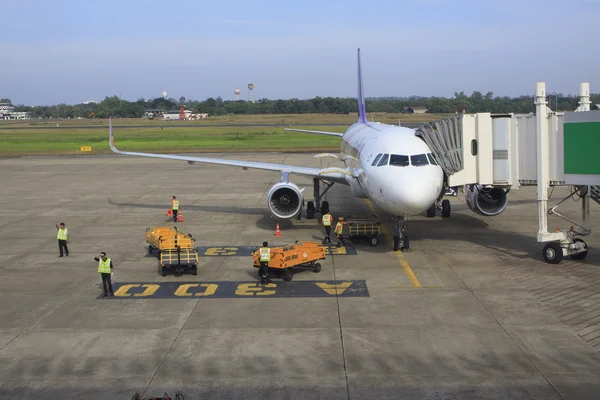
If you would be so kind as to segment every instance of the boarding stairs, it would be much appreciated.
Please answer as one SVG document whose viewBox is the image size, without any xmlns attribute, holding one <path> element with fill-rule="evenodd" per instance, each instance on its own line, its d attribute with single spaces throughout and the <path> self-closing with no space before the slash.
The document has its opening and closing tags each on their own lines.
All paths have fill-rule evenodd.
<svg viewBox="0 0 600 400">
<path fill-rule="evenodd" d="M 590 186 L 590 198 L 596 202 L 596 203 L 600 204 L 600 186 Z"/>
</svg>

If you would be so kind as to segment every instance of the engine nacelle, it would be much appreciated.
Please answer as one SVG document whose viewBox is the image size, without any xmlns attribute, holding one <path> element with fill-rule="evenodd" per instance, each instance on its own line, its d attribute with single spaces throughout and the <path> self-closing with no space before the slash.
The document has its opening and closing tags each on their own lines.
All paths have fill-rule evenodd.
<svg viewBox="0 0 600 400">
<path fill-rule="evenodd" d="M 303 202 L 302 190 L 297 186 L 290 182 L 279 182 L 272 187 L 267 195 L 268 207 L 272 214 L 273 214 L 277 217 L 284 219 L 288 219 L 298 215 L 301 209 Z"/>
<path fill-rule="evenodd" d="M 507 189 L 497 188 L 486 188 L 478 184 L 473 185 L 466 185 L 465 187 L 466 201 L 469 208 L 473 211 L 484 216 L 496 216 L 504 211 L 508 204 Z"/>
</svg>

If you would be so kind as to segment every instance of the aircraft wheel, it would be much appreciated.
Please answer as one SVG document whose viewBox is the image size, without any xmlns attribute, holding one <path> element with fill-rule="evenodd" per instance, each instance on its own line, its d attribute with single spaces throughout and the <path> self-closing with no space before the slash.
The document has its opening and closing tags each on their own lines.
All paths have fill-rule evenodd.
<svg viewBox="0 0 600 400">
<path fill-rule="evenodd" d="M 442 201 L 442 217 L 446 218 L 450 217 L 451 211 L 451 205 L 449 200 L 446 199 Z"/>
<path fill-rule="evenodd" d="M 435 203 L 427 210 L 426 215 L 427 217 L 431 218 L 435 217 L 436 213 L 436 207 Z"/>
<path fill-rule="evenodd" d="M 398 251 L 399 249 L 399 238 L 396 234 L 393 239 L 394 242 L 393 247 L 393 251 Z"/>
</svg>

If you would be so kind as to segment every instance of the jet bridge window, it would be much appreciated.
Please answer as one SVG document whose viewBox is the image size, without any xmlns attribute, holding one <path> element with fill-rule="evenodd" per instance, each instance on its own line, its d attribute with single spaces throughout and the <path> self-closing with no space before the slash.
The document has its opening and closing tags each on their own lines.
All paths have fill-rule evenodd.
<svg viewBox="0 0 600 400">
<path fill-rule="evenodd" d="M 389 154 L 384 154 L 377 165 L 378 166 L 383 166 L 388 164 Z"/>
<path fill-rule="evenodd" d="M 428 162 L 428 160 L 426 154 L 419 154 L 417 155 L 411 155 L 411 164 L 414 166 L 422 166 L 430 164 Z"/>
<path fill-rule="evenodd" d="M 377 163 L 382 155 L 384 154 L 381 153 L 377 155 L 373 161 L 371 165 L 372 166 L 378 165 L 377 164 Z"/>
<path fill-rule="evenodd" d="M 409 166 L 409 157 L 406 155 L 397 155 L 393 154 L 390 158 L 390 165 L 403 167 L 405 166 Z"/>
<path fill-rule="evenodd" d="M 432 153 L 428 153 L 427 156 L 429 160 L 429 163 L 433 165 L 439 165 L 436 160 L 434 155 Z"/>
</svg>

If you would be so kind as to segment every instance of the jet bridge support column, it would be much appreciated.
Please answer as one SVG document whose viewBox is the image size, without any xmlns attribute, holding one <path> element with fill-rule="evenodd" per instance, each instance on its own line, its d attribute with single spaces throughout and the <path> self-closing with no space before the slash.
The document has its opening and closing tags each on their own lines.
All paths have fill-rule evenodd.
<svg viewBox="0 0 600 400">
<path fill-rule="evenodd" d="M 582 185 L 577 185 L 569 195 L 548 211 L 548 192 L 550 185 L 550 149 L 548 123 L 548 114 L 545 83 L 537 81 L 535 94 L 536 116 L 537 162 L 537 193 L 539 229 L 537 235 L 537 242 L 547 242 L 543 250 L 543 257 L 546 262 L 554 264 L 560 263 L 564 256 L 569 256 L 573 259 L 583 260 L 587 255 L 587 244 L 576 236 L 590 235 L 589 223 L 590 213 L 590 186 Z M 557 207 L 566 200 L 575 196 L 579 196 L 582 206 L 582 218 L 583 222 L 579 224 L 556 212 Z M 581 228 L 581 232 L 575 231 L 573 226 L 567 231 L 548 232 L 548 215 L 555 215 Z"/>
</svg>

